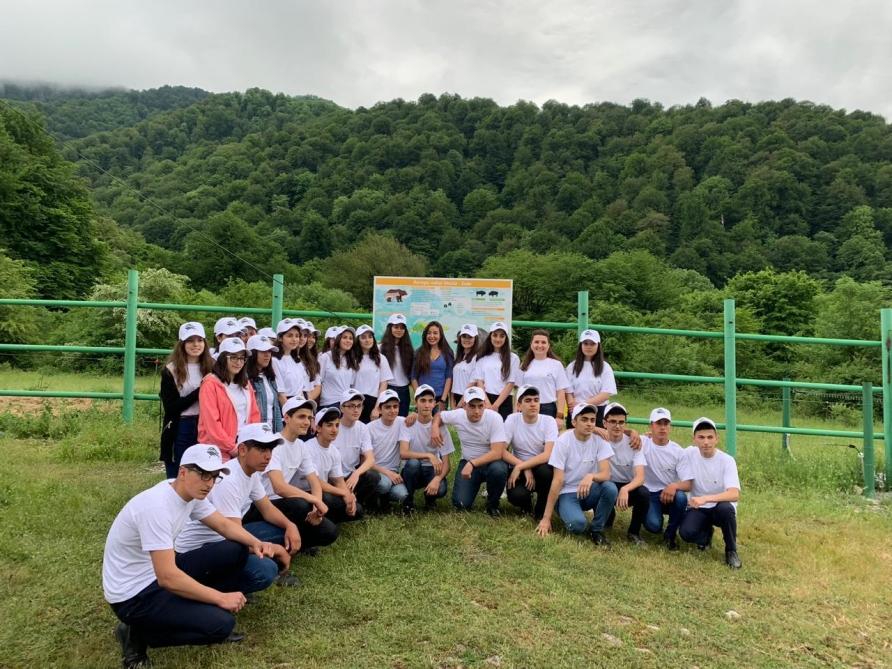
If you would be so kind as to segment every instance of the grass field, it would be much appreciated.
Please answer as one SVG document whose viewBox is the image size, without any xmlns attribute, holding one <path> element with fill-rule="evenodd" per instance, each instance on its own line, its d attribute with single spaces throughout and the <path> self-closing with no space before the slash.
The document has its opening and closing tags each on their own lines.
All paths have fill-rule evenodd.
<svg viewBox="0 0 892 669">
<path fill-rule="evenodd" d="M 701 667 L 890 666 L 892 655 L 892 502 L 868 503 L 854 492 L 860 480 L 856 452 L 826 440 L 793 439 L 793 459 L 780 453 L 777 436 L 741 434 L 738 442 L 743 493 L 739 521 L 742 570 L 734 573 L 723 565 L 720 544 L 705 554 L 690 549 L 668 555 L 655 541 L 639 550 L 621 541 L 626 515 L 619 518 L 610 551 L 560 533 L 543 540 L 535 536 L 532 522 L 510 513 L 496 522 L 481 513 L 455 514 L 442 500 L 438 511 L 413 517 L 387 516 L 346 527 L 337 543 L 314 558 L 297 558 L 294 569 L 304 583 L 298 589 L 267 591 L 239 615 L 238 627 L 249 636 L 239 646 L 151 650 L 155 666 L 284 667 L 457 667 L 697 666 Z M 163 471 L 155 461 L 158 423 L 149 404 L 141 403 L 134 426 L 122 427 L 114 407 L 24 417 L 0 414 L 0 446 L 8 456 L 0 477 L 0 667 L 118 667 L 119 653 L 112 635 L 115 618 L 102 598 L 100 576 L 102 546 L 110 523 L 127 498 L 159 480 Z M 678 418 L 721 414 L 719 407 L 671 407 Z M 653 401 L 623 397 L 634 415 L 642 415 Z M 775 416 L 742 411 L 741 421 L 776 423 Z M 684 444 L 687 432 L 679 428 L 674 437 Z"/>
</svg>

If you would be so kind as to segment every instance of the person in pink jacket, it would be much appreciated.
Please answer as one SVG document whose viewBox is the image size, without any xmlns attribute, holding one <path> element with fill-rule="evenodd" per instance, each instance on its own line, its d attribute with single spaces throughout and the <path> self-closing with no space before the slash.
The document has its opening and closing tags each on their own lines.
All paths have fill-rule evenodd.
<svg viewBox="0 0 892 669">
<path fill-rule="evenodd" d="M 212 372 L 203 378 L 199 392 L 198 438 L 200 443 L 213 444 L 220 449 L 224 462 L 237 455 L 236 435 L 242 425 L 261 421 L 254 394 L 249 384 L 245 365 L 247 354 L 244 342 L 238 338 L 232 337 L 222 340 L 218 349 L 219 353 Z"/>
</svg>

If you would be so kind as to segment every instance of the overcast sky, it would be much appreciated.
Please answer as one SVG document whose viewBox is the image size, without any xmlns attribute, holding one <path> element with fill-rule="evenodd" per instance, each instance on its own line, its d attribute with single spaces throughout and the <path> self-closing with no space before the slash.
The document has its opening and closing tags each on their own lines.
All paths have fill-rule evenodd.
<svg viewBox="0 0 892 669">
<path fill-rule="evenodd" d="M 241 0 L 114 0 L 94 1 L 0 0 L 0 79 L 97 86 L 115 85 L 142 89 L 168 84 L 196 86 L 216 92 L 259 87 L 289 94 L 314 94 L 352 108 L 398 97 L 414 99 L 424 92 L 489 97 L 504 105 L 523 98 L 540 104 L 550 99 L 577 104 L 607 100 L 624 103 L 643 97 L 669 105 L 692 103 L 704 96 L 716 104 L 732 98 L 754 101 L 792 97 L 852 110 L 864 109 L 892 117 L 892 2 L 881 0 L 827 2 L 796 0 L 674 0 L 647 2 L 639 0 L 445 0 L 435 1 L 333 0 L 314 2 L 275 0 L 248 2 Z"/>
</svg>

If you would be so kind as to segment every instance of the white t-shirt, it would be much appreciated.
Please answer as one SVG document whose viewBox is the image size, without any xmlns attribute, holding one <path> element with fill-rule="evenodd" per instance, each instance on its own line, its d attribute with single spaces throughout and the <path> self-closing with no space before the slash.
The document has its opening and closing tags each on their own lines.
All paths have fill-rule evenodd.
<svg viewBox="0 0 892 669">
<path fill-rule="evenodd" d="M 406 386 L 410 384 L 410 380 L 403 369 L 400 352 L 398 348 L 394 348 L 394 361 L 391 366 L 392 379 L 391 383 L 393 386 L 400 387 Z"/>
<path fill-rule="evenodd" d="M 527 370 L 518 369 L 517 385 L 531 385 L 538 389 L 541 403 L 555 402 L 557 398 L 557 391 L 562 390 L 566 391 L 570 386 L 564 366 L 560 361 L 552 358 L 546 358 L 542 360 L 533 359 L 530 363 Z"/>
<path fill-rule="evenodd" d="M 354 386 L 356 371 L 348 367 L 346 357 L 342 353 L 339 367 L 335 366 L 331 352 L 325 352 L 319 357 L 321 389 L 320 405 L 324 406 L 338 404 L 345 392 Z"/>
<path fill-rule="evenodd" d="M 250 476 L 246 474 L 236 458 L 229 462 L 230 474 L 225 476 L 215 484 L 207 499 L 224 517 L 241 519 L 250 507 L 251 503 L 264 498 L 266 494 L 261 479 L 261 473 L 257 472 Z M 184 553 L 198 548 L 208 543 L 221 541 L 225 538 L 199 521 L 191 520 L 185 526 L 175 541 L 175 548 L 178 553 Z"/>
<path fill-rule="evenodd" d="M 627 483 L 632 481 L 634 477 L 634 467 L 647 465 L 646 457 L 643 448 L 636 450 L 632 449 L 630 443 L 630 439 L 627 435 L 623 435 L 621 439 L 616 442 L 610 441 L 609 443 L 614 453 L 614 455 L 610 462 L 611 474 L 611 481 Z"/>
<path fill-rule="evenodd" d="M 502 377 L 502 360 L 499 353 L 494 352 L 486 356 L 476 359 L 473 376 L 475 381 L 483 381 L 485 393 L 499 395 L 507 383 L 516 383 L 519 371 L 520 362 L 518 356 L 512 352 L 510 356 L 510 367 L 507 379 Z"/>
<path fill-rule="evenodd" d="M 312 458 L 314 466 L 321 481 L 330 483 L 333 478 L 346 477 L 349 472 L 344 469 L 342 462 L 340 453 L 336 447 L 332 444 L 327 447 L 322 447 L 315 438 L 305 442 L 305 446 Z M 299 487 L 308 490 L 309 486 L 303 488 L 299 481 L 293 483 Z"/>
<path fill-rule="evenodd" d="M 181 398 L 188 395 L 199 388 L 201 384 L 202 377 L 199 363 L 187 363 L 187 377 L 182 387 L 177 389 Z M 199 412 L 199 406 L 197 401 L 181 413 L 181 416 L 197 416 Z"/>
<path fill-rule="evenodd" d="M 475 363 L 473 357 L 471 362 L 460 361 L 454 363 L 452 375 L 453 382 L 451 392 L 454 394 L 462 395 L 471 384 L 474 379 L 475 371 Z"/>
<path fill-rule="evenodd" d="M 238 427 L 247 424 L 249 401 L 246 389 L 235 383 L 230 383 L 226 385 L 227 393 L 233 405 L 237 417 Z"/>
<path fill-rule="evenodd" d="M 311 382 L 303 362 L 294 360 L 289 353 L 279 358 L 273 357 L 272 362 L 273 368 L 277 381 L 277 389 L 288 397 L 298 396 L 305 397 L 306 392 L 318 385 Z"/>
<path fill-rule="evenodd" d="M 283 438 L 283 443 L 274 449 L 271 459 L 261 478 L 267 496 L 271 499 L 278 499 L 282 496 L 275 493 L 273 486 L 268 476 L 269 471 L 280 471 L 285 482 L 307 491 L 311 489 L 306 479 L 308 475 L 317 473 L 314 461 L 306 443 L 300 440 L 290 441 Z"/>
<path fill-rule="evenodd" d="M 578 402 L 585 402 L 590 398 L 602 392 L 607 392 L 614 396 L 617 392 L 616 381 L 611 367 L 605 360 L 602 370 L 602 375 L 595 377 L 591 363 L 585 363 L 578 377 L 573 374 L 573 362 L 565 366 L 570 388 L 569 391 L 574 395 L 574 399 Z M 605 400 L 600 406 L 605 406 L 609 400 Z"/>
<path fill-rule="evenodd" d="M 102 574 L 104 595 L 109 604 L 127 601 L 156 580 L 150 551 L 174 549 L 174 541 L 188 519 L 202 520 L 214 513 L 216 509 L 206 500 L 194 500 L 187 502 L 180 497 L 173 488 L 170 481 L 162 481 L 132 498 L 117 515 L 109 531 L 104 550 Z"/>
<path fill-rule="evenodd" d="M 526 461 L 542 453 L 546 442 L 555 442 L 558 438 L 558 431 L 555 419 L 547 415 L 539 414 L 535 423 L 530 424 L 525 422 L 521 413 L 515 412 L 505 420 L 504 427 L 507 441 L 511 446 L 513 454 L 522 461 Z"/>
<path fill-rule="evenodd" d="M 730 488 L 740 489 L 740 484 L 736 462 L 734 458 L 723 451 L 717 450 L 712 458 L 703 458 L 698 448 L 694 447 L 685 451 L 685 455 L 679 467 L 684 480 L 692 479 L 692 489 L 688 496 L 693 497 L 723 493 Z M 702 504 L 701 508 L 710 508 L 717 506 L 715 502 Z M 734 502 L 733 505 L 736 509 L 738 503 Z"/>
<path fill-rule="evenodd" d="M 651 492 L 661 491 L 671 484 L 683 480 L 678 469 L 680 461 L 685 451 L 675 442 L 670 440 L 666 445 L 657 445 L 650 437 L 642 436 L 642 450 L 648 463 L 645 469 L 645 487 Z"/>
<path fill-rule="evenodd" d="M 563 470 L 564 474 L 563 486 L 559 494 L 575 493 L 580 483 L 585 476 L 599 471 L 599 463 L 614 456 L 610 444 L 596 435 L 591 435 L 586 441 L 579 441 L 575 435 L 575 431 L 571 429 L 564 432 L 556 441 L 548 464 L 557 469 Z"/>
<path fill-rule="evenodd" d="M 421 452 L 433 454 L 442 460 L 447 456 L 455 451 L 451 435 L 445 425 L 441 424 L 440 429 L 440 434 L 443 440 L 443 447 L 437 447 L 431 443 L 432 420 L 427 423 L 422 423 L 419 418 L 410 428 L 403 424 L 400 431 L 399 441 L 408 443 L 409 451 Z M 430 467 L 434 466 L 427 460 L 423 460 L 420 465 Z"/>
<path fill-rule="evenodd" d="M 507 442 L 503 420 L 497 412 L 486 408 L 480 421 L 473 423 L 469 420 L 465 408 L 447 411 L 443 411 L 438 414 L 441 418 L 442 424 L 455 426 L 457 430 L 462 449 L 461 458 L 467 461 L 484 455 L 490 451 L 492 443 Z"/>
<path fill-rule="evenodd" d="M 404 417 L 398 416 L 390 426 L 385 425 L 380 418 L 370 422 L 367 426 L 374 452 L 376 465 L 380 466 L 394 472 L 398 472 L 401 461 L 399 451 L 399 444 L 401 429 L 405 421 Z"/>
<path fill-rule="evenodd" d="M 379 384 L 383 382 L 390 382 L 393 378 L 390 366 L 385 356 L 380 355 L 380 366 L 375 364 L 374 360 L 368 355 L 363 355 L 358 371 L 356 373 L 353 388 L 361 392 L 365 395 L 377 397 L 379 394 Z"/>
<path fill-rule="evenodd" d="M 373 450 L 371 438 L 367 425 L 358 420 L 351 426 L 347 426 L 341 421 L 337 437 L 331 446 L 340 452 L 342 464 L 346 476 L 360 466 L 362 454 Z"/>
</svg>

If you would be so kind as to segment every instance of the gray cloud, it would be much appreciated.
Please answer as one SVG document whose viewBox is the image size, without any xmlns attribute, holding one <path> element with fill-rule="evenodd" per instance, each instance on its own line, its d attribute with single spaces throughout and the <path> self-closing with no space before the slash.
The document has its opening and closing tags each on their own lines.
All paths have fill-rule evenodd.
<svg viewBox="0 0 892 669">
<path fill-rule="evenodd" d="M 214 91 L 239 90 L 255 86 L 293 94 L 313 93 L 351 107 L 399 97 L 413 99 L 425 92 L 490 97 L 505 105 L 524 98 L 541 104 L 549 99 L 578 104 L 607 100 L 625 103 L 641 97 L 671 105 L 691 103 L 704 96 L 717 103 L 733 98 L 753 101 L 792 97 L 849 109 L 866 109 L 892 118 L 892 75 L 891 4 L 878 0 L 820 4 L 801 0 L 717 2 L 713 0 L 624 1 L 558 0 L 543 3 L 514 0 L 393 1 L 345 0 L 331 2 L 267 1 L 261 3 L 157 0 L 151 3 L 98 0 L 91 2 L 3 1 L 0 29 L 0 78 L 74 85 L 152 87 L 169 83 L 199 86 Z"/>
</svg>

